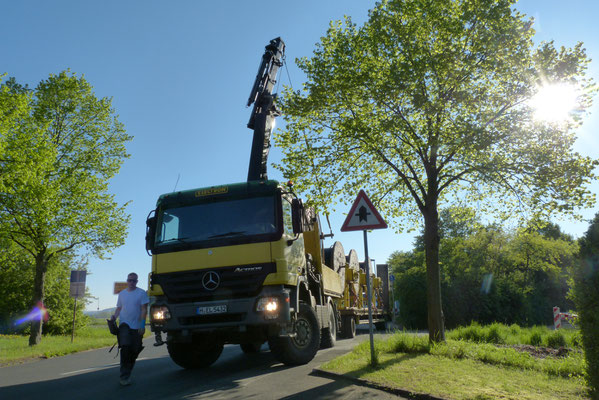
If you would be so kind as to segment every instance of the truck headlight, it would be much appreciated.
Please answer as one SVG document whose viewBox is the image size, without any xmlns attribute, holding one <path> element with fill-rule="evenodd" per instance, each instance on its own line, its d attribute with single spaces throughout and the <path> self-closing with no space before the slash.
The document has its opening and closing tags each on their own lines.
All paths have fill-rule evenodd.
<svg viewBox="0 0 599 400">
<path fill-rule="evenodd" d="M 278 316 L 278 311 L 280 307 L 279 304 L 279 298 L 275 297 L 263 297 L 258 300 L 256 307 L 256 312 L 264 312 L 266 317 L 274 318 Z"/>
<path fill-rule="evenodd" d="M 164 323 L 171 318 L 170 310 L 165 306 L 157 305 L 153 305 L 151 308 L 151 321 L 154 323 L 158 324 L 162 324 Z"/>
</svg>

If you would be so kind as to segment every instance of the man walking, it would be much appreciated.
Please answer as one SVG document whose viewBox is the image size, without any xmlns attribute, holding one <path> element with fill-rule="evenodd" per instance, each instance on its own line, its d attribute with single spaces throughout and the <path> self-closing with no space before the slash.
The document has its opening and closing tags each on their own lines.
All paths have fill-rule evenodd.
<svg viewBox="0 0 599 400">
<path fill-rule="evenodd" d="M 147 313 L 147 307 L 149 300 L 145 291 L 136 287 L 138 280 L 138 275 L 135 273 L 130 273 L 127 278 L 127 289 L 121 291 L 118 296 L 116 312 L 112 316 L 112 321 L 119 317 L 119 344 L 121 349 L 120 370 L 120 384 L 124 386 L 131 384 L 130 376 L 137 357 L 142 349 L 142 341 L 145 330 L 145 324 Z"/>
</svg>

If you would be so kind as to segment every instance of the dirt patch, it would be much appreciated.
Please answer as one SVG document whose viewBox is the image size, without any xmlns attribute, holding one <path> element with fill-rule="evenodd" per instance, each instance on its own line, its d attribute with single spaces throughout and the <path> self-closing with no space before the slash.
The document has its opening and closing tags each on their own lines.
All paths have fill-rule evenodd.
<svg viewBox="0 0 599 400">
<path fill-rule="evenodd" d="M 514 349 L 520 352 L 524 352 L 529 354 L 537 358 L 544 358 L 548 357 L 561 358 L 565 357 L 571 352 L 576 350 L 570 348 L 562 347 L 556 349 L 548 347 L 538 347 L 530 345 L 514 345 L 512 346 L 501 346 L 504 347 L 509 347 Z"/>
</svg>

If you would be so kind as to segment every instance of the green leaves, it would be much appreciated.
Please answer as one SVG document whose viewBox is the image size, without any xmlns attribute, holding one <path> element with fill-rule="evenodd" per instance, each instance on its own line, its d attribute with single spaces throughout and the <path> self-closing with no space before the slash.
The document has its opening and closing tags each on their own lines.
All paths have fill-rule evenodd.
<svg viewBox="0 0 599 400">
<path fill-rule="evenodd" d="M 595 201 L 587 188 L 598 162 L 575 153 L 572 148 L 578 119 L 564 126 L 541 125 L 533 121 L 528 101 L 543 81 L 566 81 L 576 83 L 582 90 L 577 113 L 582 116 L 597 88 L 585 75 L 588 60 L 581 43 L 570 49 L 556 49 L 551 41 L 534 49 L 532 22 L 512 9 L 513 1 L 487 0 L 441 2 L 396 0 L 380 2 L 369 14 L 369 20 L 359 28 L 348 19 L 332 23 L 311 57 L 298 60 L 297 64 L 306 73 L 307 81 L 301 91 L 285 90 L 281 104 L 287 123 L 285 130 L 278 132 L 275 143 L 283 150 L 284 158 L 277 167 L 322 210 L 328 210 L 337 199 L 354 197 L 357 186 L 364 188 L 382 211 L 394 220 L 398 231 L 418 222 L 425 207 L 451 203 L 458 197 L 468 202 L 481 201 L 500 217 L 531 214 L 573 214 L 577 207 L 587 207 Z"/>
<path fill-rule="evenodd" d="M 596 214 L 584 236 L 580 241 L 581 249 L 579 263 L 574 270 L 574 285 L 570 294 L 574 300 L 579 317 L 580 328 L 582 336 L 582 341 L 585 351 L 587 382 L 591 393 L 591 398 L 597 398 L 599 394 L 599 255 L 599 214 Z"/>
<path fill-rule="evenodd" d="M 132 138 L 126 134 L 123 126 L 118 120 L 108 98 L 97 99 L 86 79 L 66 71 L 43 80 L 33 91 L 10 80 L 0 87 L 0 228 L 0 240 L 9 240 L 19 246 L 30 256 L 29 265 L 35 273 L 32 302 L 44 301 L 46 273 L 52 261 L 67 254 L 85 257 L 89 255 L 100 257 L 124 243 L 129 220 L 124 205 L 118 205 L 108 190 L 108 181 L 117 174 L 124 160 L 128 157 L 125 146 Z M 30 345 L 39 343 L 41 336 L 41 326 L 34 322 L 31 329 Z"/>
<path fill-rule="evenodd" d="M 98 99 L 93 93 L 91 85 L 83 78 L 65 71 L 41 81 L 34 91 L 17 92 L 5 84 L 1 88 L 3 109 L 12 110 L 12 118 L 3 118 L 1 126 L 3 131 L 0 169 L 4 170 L 3 183 L 9 190 L 0 194 L 0 218 L 9 226 L 8 233 L 11 238 L 32 254 L 47 252 L 47 259 L 52 253 L 82 246 L 98 257 L 124 242 L 128 219 L 123 206 L 116 205 L 112 195 L 107 193 L 108 180 L 117 174 L 122 163 L 128 156 L 125 145 L 131 138 L 116 117 L 109 98 Z"/>
</svg>

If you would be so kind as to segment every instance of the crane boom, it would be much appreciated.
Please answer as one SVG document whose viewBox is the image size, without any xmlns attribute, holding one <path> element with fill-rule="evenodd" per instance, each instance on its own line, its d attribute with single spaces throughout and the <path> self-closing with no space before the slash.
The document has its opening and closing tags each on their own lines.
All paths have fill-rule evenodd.
<svg viewBox="0 0 599 400">
<path fill-rule="evenodd" d="M 248 171 L 248 181 L 267 180 L 267 161 L 270 145 L 270 136 L 274 126 L 275 118 L 281 114 L 275 105 L 276 95 L 272 91 L 277 81 L 276 79 L 279 67 L 283 65 L 283 61 L 285 45 L 281 38 L 275 38 L 265 47 L 265 51 L 253 86 L 247 104 L 248 107 L 253 104 L 252 112 L 247 126 L 254 131 Z"/>
</svg>

